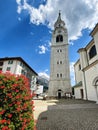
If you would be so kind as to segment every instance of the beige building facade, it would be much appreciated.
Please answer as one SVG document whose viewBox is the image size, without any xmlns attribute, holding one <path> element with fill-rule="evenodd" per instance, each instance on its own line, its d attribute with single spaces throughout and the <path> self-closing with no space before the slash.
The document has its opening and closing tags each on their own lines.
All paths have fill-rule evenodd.
<svg viewBox="0 0 98 130">
<path fill-rule="evenodd" d="M 4 73 L 8 71 L 12 73 L 12 74 L 21 75 L 21 74 L 26 76 L 28 78 L 31 85 L 31 89 L 33 92 L 33 89 L 36 85 L 36 78 L 38 75 L 24 60 L 20 57 L 6 57 L 4 58 L 0 58 L 0 71 L 4 72 Z"/>
<path fill-rule="evenodd" d="M 97 23 L 95 27 L 90 34 L 92 36 L 92 40 L 89 42 L 85 48 L 80 48 L 78 51 L 78 52 L 80 55 L 80 59 L 76 62 L 74 66 L 75 74 L 76 85 L 74 86 L 75 94 L 75 98 L 80 99 L 82 98 L 86 100 L 96 101 L 98 104 L 98 25 Z"/>
<path fill-rule="evenodd" d="M 60 12 L 57 20 L 54 25 L 54 29 L 52 35 L 51 53 L 50 70 L 50 76 L 49 87 L 48 96 L 51 97 L 56 97 L 60 98 L 64 96 L 66 92 L 67 93 L 71 93 L 70 77 L 69 66 L 68 49 L 68 34 L 66 26 L 65 28 L 65 24 L 64 22 L 61 18 L 61 14 Z"/>
</svg>

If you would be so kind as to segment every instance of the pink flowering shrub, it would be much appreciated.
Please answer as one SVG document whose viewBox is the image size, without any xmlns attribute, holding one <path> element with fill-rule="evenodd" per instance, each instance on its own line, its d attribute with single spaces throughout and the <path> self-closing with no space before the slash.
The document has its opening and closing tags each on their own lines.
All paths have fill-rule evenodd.
<svg viewBox="0 0 98 130">
<path fill-rule="evenodd" d="M 31 95 L 29 83 L 26 77 L 24 76 L 18 76 L 8 73 L 1 73 L 0 71 L 0 130 L 33 130 L 34 124 L 33 114 L 32 112 L 33 106 L 32 97 Z"/>
</svg>

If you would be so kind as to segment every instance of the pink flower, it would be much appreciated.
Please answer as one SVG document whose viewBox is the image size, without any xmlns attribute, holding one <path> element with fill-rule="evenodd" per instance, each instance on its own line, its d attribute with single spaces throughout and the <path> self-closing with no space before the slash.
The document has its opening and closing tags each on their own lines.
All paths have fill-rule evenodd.
<svg viewBox="0 0 98 130">
<path fill-rule="evenodd" d="M 0 86 L 1 89 L 5 88 L 5 86 Z"/>
<path fill-rule="evenodd" d="M 9 114 L 8 117 L 11 118 L 12 116 L 12 114 Z"/>
<path fill-rule="evenodd" d="M 1 115 L 4 114 L 5 110 L 2 110 L 0 113 Z"/>
<path fill-rule="evenodd" d="M 8 126 L 5 126 L 1 129 L 4 130 L 9 130 Z"/>
<path fill-rule="evenodd" d="M 5 118 L 4 120 L 1 120 L 2 125 L 3 124 L 6 123 L 6 122 Z"/>
</svg>

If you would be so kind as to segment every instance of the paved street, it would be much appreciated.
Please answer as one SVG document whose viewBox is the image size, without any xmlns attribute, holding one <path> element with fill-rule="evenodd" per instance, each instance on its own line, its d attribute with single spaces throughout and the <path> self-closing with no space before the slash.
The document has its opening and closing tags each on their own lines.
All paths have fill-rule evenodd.
<svg viewBox="0 0 98 130">
<path fill-rule="evenodd" d="M 45 100 L 47 101 L 39 100 L 34 100 L 35 105 L 35 109 L 34 116 L 35 120 L 37 120 L 37 130 L 98 130 L 98 105 L 95 104 L 95 102 L 83 101 L 84 100 L 67 99 L 63 99 L 59 100 Z"/>
</svg>

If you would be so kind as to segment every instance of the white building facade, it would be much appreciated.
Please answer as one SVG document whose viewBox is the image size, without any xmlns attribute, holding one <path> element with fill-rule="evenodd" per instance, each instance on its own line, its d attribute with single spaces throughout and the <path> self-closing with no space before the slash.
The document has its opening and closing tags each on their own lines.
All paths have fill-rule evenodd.
<svg viewBox="0 0 98 130">
<path fill-rule="evenodd" d="M 68 33 L 66 28 L 65 25 L 64 21 L 61 20 L 61 14 L 60 12 L 57 20 L 54 25 L 54 29 L 52 35 L 51 53 L 50 70 L 50 76 L 49 87 L 48 96 L 51 97 L 56 97 L 60 98 L 64 96 L 66 92 L 67 93 L 71 93 L 70 77 L 69 66 L 68 49 Z"/>
<path fill-rule="evenodd" d="M 5 73 L 5 72 L 9 71 L 13 74 L 19 75 L 23 74 L 24 75 L 28 78 L 31 85 L 31 89 L 32 91 L 36 84 L 36 76 L 38 75 L 25 61 L 20 57 L 7 57 L 5 58 L 0 58 L 0 70 Z"/>
<path fill-rule="evenodd" d="M 74 87 L 75 93 L 75 97 L 78 98 L 82 98 L 86 100 L 96 101 L 98 104 L 98 24 L 97 24 L 90 34 L 92 36 L 92 40 L 89 42 L 85 48 L 80 48 L 78 51 L 78 52 L 80 55 L 80 59 L 75 63 L 74 67 L 75 73 L 76 85 Z"/>
</svg>

